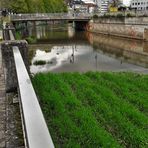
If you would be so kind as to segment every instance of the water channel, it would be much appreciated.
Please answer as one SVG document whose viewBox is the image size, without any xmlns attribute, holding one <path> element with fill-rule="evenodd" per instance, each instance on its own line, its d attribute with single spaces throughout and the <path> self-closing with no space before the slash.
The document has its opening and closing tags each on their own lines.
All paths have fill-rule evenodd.
<svg viewBox="0 0 148 148">
<path fill-rule="evenodd" d="M 51 72 L 77 72 L 98 71 L 131 71 L 141 73 L 148 73 L 148 43 L 136 40 L 130 40 L 125 38 L 113 37 L 105 35 L 91 33 L 89 32 L 79 32 L 75 31 L 71 24 L 60 25 L 51 25 L 39 25 L 35 27 L 29 27 L 29 35 L 37 37 L 37 43 L 29 45 L 30 57 L 30 67 L 31 73 L 46 72 L 50 71 Z M 43 65 L 34 64 L 38 61 L 42 61 Z"/>
</svg>

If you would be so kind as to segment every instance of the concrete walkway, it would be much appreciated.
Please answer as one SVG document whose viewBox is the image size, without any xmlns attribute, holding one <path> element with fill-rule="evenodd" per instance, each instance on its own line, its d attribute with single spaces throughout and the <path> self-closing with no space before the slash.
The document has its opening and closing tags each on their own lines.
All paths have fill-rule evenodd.
<svg viewBox="0 0 148 148">
<path fill-rule="evenodd" d="M 5 90 L 5 83 L 4 79 L 5 81 L 4 75 L 4 71 L 2 63 L 2 57 L 1 48 L 1 44 L 0 46 L 0 148 L 2 148 L 6 147 L 6 137 L 5 139 L 6 135 L 5 137 L 6 125 L 6 101 L 5 97 L 6 99 L 5 95 L 6 97 L 5 93 L 6 95 Z"/>
</svg>

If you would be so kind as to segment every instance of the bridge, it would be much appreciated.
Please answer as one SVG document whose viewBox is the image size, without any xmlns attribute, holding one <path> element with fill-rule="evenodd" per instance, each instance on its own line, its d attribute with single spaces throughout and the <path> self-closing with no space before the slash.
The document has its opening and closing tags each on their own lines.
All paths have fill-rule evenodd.
<svg viewBox="0 0 148 148">
<path fill-rule="evenodd" d="M 74 24 L 76 30 L 85 30 L 86 27 L 89 21 L 91 20 L 92 16 L 91 14 L 85 13 L 86 14 L 82 13 L 72 13 L 74 14 L 68 13 L 36 13 L 32 14 L 16 14 L 10 15 L 10 19 L 14 26 L 15 27 L 17 23 L 21 24 L 20 23 L 26 24 L 24 25 L 27 29 L 27 23 L 29 22 L 44 21 L 48 22 L 46 21 L 61 21 L 74 22 L 75 26 Z"/>
<path fill-rule="evenodd" d="M 10 15 L 11 21 L 13 22 L 28 21 L 49 21 L 60 20 L 75 21 L 89 21 L 91 19 L 91 15 L 86 13 L 85 14 L 83 13 L 75 13 L 71 14 L 67 13 L 37 13 L 33 14 L 20 14 Z"/>
</svg>

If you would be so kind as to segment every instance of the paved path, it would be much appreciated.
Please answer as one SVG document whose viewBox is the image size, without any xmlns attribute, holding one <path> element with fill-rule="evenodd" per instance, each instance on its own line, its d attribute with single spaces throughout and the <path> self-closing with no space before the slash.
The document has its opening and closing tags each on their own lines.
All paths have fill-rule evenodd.
<svg viewBox="0 0 148 148">
<path fill-rule="evenodd" d="M 5 146 L 6 142 L 5 136 L 6 126 L 6 102 L 5 95 L 6 97 L 5 93 L 6 95 L 5 90 L 5 86 L 4 75 L 4 71 L 2 63 L 2 57 L 1 48 L 1 44 L 0 47 L 0 148 L 3 148 L 7 146 Z"/>
</svg>

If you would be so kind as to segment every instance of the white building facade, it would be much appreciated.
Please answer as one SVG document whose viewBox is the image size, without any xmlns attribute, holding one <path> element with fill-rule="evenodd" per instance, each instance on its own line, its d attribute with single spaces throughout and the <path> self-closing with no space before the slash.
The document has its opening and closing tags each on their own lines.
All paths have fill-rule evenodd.
<svg viewBox="0 0 148 148">
<path fill-rule="evenodd" d="M 108 11 L 109 1 L 110 0 L 93 0 L 97 5 L 100 13 L 106 13 Z"/>
<path fill-rule="evenodd" d="M 140 11 L 148 10 L 148 0 L 131 0 L 131 8 L 137 10 L 142 10 Z"/>
<path fill-rule="evenodd" d="M 98 6 L 99 9 L 101 13 L 106 13 L 108 11 L 110 3 L 114 1 L 112 0 L 94 0 L 94 1 Z M 120 5 L 118 6 L 123 5 L 123 0 L 118 0 L 118 3 L 116 4 Z"/>
</svg>

